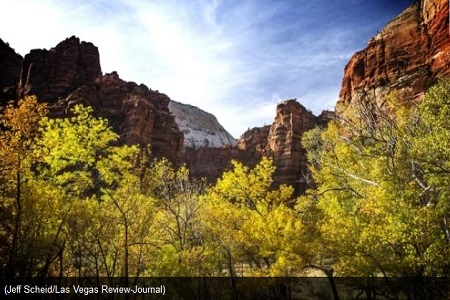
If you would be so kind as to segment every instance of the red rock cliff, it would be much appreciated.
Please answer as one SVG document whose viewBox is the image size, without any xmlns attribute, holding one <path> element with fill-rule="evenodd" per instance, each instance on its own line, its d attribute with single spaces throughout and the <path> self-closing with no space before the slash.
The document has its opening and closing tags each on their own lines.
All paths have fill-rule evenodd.
<svg viewBox="0 0 450 300">
<path fill-rule="evenodd" d="M 98 49 L 92 43 L 80 42 L 79 38 L 73 36 L 65 40 L 50 50 L 40 49 L 31 50 L 24 58 L 20 79 L 18 86 L 18 96 L 22 97 L 26 95 L 37 95 L 39 99 L 49 102 L 54 102 L 60 98 L 66 96 L 78 87 L 86 84 L 93 83 L 96 79 L 102 75 L 100 64 Z"/>
<path fill-rule="evenodd" d="M 435 82 L 438 77 L 450 75 L 450 47 L 449 24 L 449 9 L 447 0 L 422 0 L 417 1 L 389 23 L 374 37 L 368 43 L 367 47 L 363 50 L 354 54 L 345 68 L 343 81 L 336 109 L 337 114 L 343 112 L 350 103 L 368 98 L 380 105 L 384 102 L 385 96 L 393 90 L 399 91 L 409 101 L 419 101 L 428 87 Z"/>
<path fill-rule="evenodd" d="M 17 83 L 17 98 L 32 94 L 37 95 L 39 99 L 50 103 L 51 113 L 54 117 L 63 117 L 67 115 L 69 108 L 79 102 L 94 107 L 94 114 L 107 118 L 114 130 L 120 134 L 122 141 L 126 143 L 151 144 L 153 155 L 166 157 L 175 162 L 185 162 L 190 168 L 192 175 L 196 177 L 206 177 L 210 182 L 214 182 L 226 170 L 231 168 L 231 160 L 236 159 L 251 167 L 257 164 L 263 155 L 273 158 L 276 169 L 274 180 L 276 185 L 283 183 L 293 185 L 298 193 L 303 191 L 306 186 L 302 181 L 303 175 L 307 172 L 305 153 L 301 146 L 301 137 L 303 133 L 317 125 L 323 125 L 328 121 L 326 116 L 316 117 L 295 100 L 288 100 L 278 105 L 274 122 L 271 126 L 251 129 L 242 135 L 237 146 L 226 146 L 219 148 L 202 147 L 198 148 L 183 148 L 183 136 L 168 108 L 170 97 L 141 85 L 120 79 L 116 71 L 102 76 L 98 50 L 93 44 L 82 42 L 76 37 L 71 37 L 50 50 L 33 50 L 25 56 L 20 78 Z"/>
<path fill-rule="evenodd" d="M 236 147 L 187 149 L 184 150 L 184 159 L 190 168 L 193 175 L 207 177 L 211 183 L 219 177 L 223 171 L 231 168 L 231 158 L 239 161 L 250 167 L 255 166 L 264 155 L 273 158 L 276 169 L 274 180 L 275 185 L 284 184 L 293 185 L 297 194 L 303 192 L 307 186 L 303 176 L 308 173 L 305 151 L 301 145 L 301 139 L 304 132 L 317 126 L 324 126 L 330 117 L 330 113 L 316 117 L 295 100 L 287 100 L 277 105 L 275 119 L 272 125 L 250 129 L 241 136 Z"/>
<path fill-rule="evenodd" d="M 118 74 L 114 72 L 103 76 L 101 71 L 98 48 L 90 43 L 82 42 L 76 37 L 70 37 L 50 50 L 33 50 L 25 56 L 17 89 L 17 97 L 22 97 L 28 95 L 36 95 L 40 101 L 49 102 L 52 116 L 63 117 L 67 114 L 69 108 L 77 103 L 82 103 L 93 107 L 95 115 L 107 118 L 115 131 L 119 133 L 122 141 L 129 144 L 151 144 L 153 154 L 159 157 L 163 156 L 176 163 L 183 144 L 183 137 L 168 108 L 170 99 L 166 95 L 150 89 L 144 85 L 138 85 L 133 82 L 127 82 L 119 78 Z"/>
<path fill-rule="evenodd" d="M 77 103 L 81 103 L 92 106 L 96 115 L 107 118 L 115 131 L 119 133 L 123 142 L 129 144 L 140 144 L 142 145 L 151 144 L 152 150 L 152 154 L 158 157 L 165 157 L 174 162 L 178 162 L 178 156 L 183 144 L 183 136 L 175 122 L 173 117 L 168 108 L 170 98 L 166 95 L 152 90 L 143 84 L 139 85 L 133 82 L 127 82 L 120 79 L 117 73 L 114 72 L 97 78 L 94 83 L 81 86 L 68 95 L 56 111 L 63 116 L 67 113 L 67 109 Z"/>
<path fill-rule="evenodd" d="M 297 193 L 304 191 L 307 187 L 304 177 L 308 171 L 307 166 L 306 152 L 301 145 L 301 140 L 303 133 L 317 126 L 319 120 L 312 113 L 295 100 L 289 100 L 282 103 L 277 106 L 275 120 L 270 128 L 267 144 L 263 152 L 266 155 L 273 158 L 276 169 L 274 178 L 275 184 L 289 184 L 293 186 Z"/>
</svg>

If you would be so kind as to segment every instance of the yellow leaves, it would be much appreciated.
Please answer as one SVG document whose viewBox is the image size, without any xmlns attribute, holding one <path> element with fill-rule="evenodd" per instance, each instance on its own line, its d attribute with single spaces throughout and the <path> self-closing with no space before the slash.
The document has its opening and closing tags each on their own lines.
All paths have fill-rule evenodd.
<svg viewBox="0 0 450 300">
<path fill-rule="evenodd" d="M 427 92 L 425 97 L 425 101 L 420 104 L 419 109 L 423 112 L 424 118 L 426 123 L 432 123 L 442 128 L 449 129 L 450 125 L 448 121 L 450 116 L 450 81 L 447 77 L 446 79 L 440 79 L 437 84 L 430 88 Z"/>
<path fill-rule="evenodd" d="M 227 201 L 224 201 L 215 194 L 209 194 L 209 195 L 201 198 L 202 204 L 201 214 L 202 218 L 201 218 L 204 229 L 212 239 L 217 241 L 221 244 L 231 247 L 235 247 L 237 237 L 234 233 L 242 228 L 243 224 L 248 217 L 248 212 L 242 209 L 242 208 Z"/>
<path fill-rule="evenodd" d="M 45 104 L 38 103 L 37 97 L 33 96 L 27 96 L 27 97 L 18 101 L 17 105 L 10 103 L 2 113 L 0 119 L 0 124 L 1 124 L 14 132 L 20 133 L 25 138 L 29 138 L 32 134 L 36 132 L 37 126 L 42 118 L 46 115 L 47 111 Z"/>
<path fill-rule="evenodd" d="M 111 147 L 109 153 L 103 153 L 97 161 L 93 160 L 103 181 L 109 185 L 119 182 L 123 180 L 128 180 L 125 177 L 132 174 L 136 167 L 135 164 L 136 157 L 138 154 L 139 150 L 137 146 L 129 146 L 125 145 L 120 147 Z M 132 180 L 138 181 L 137 176 Z M 93 159 L 96 157 L 92 157 Z"/>
<path fill-rule="evenodd" d="M 294 211 L 284 206 L 279 206 L 264 217 L 254 212 L 249 219 L 243 224 L 242 232 L 244 233 L 246 242 L 250 245 L 257 245 L 257 251 L 260 256 L 270 260 L 271 264 L 268 270 L 270 276 L 292 276 L 298 273 L 301 268 L 301 257 L 304 245 L 301 237 L 303 233 L 303 227 L 301 223 L 295 216 Z"/>
<path fill-rule="evenodd" d="M 290 200 L 293 192 L 292 187 L 282 186 L 277 191 L 271 191 L 272 180 L 272 176 L 275 170 L 272 160 L 264 156 L 259 164 L 250 170 L 250 169 L 237 161 L 233 161 L 233 170 L 225 172 L 222 177 L 212 189 L 212 193 L 216 193 L 220 197 L 237 205 L 245 206 L 251 209 L 258 209 L 258 207 L 262 207 L 277 206 Z"/>
<path fill-rule="evenodd" d="M 47 112 L 45 105 L 38 103 L 37 98 L 33 96 L 29 96 L 24 99 L 19 100 L 17 104 L 11 103 L 0 113 L 0 124 L 6 128 L 5 132 L 0 129 L 0 160 L 5 169 L 17 169 L 21 163 L 28 159 L 28 163 L 31 158 L 29 154 L 33 147 L 38 134 L 39 122 L 44 117 Z M 24 162 L 23 166 L 27 165 Z"/>
<path fill-rule="evenodd" d="M 286 206 L 295 204 L 292 198 L 293 188 L 283 185 L 276 189 L 271 189 L 272 177 L 274 170 L 272 163 L 269 159 L 265 158 L 252 170 L 235 161 L 233 170 L 225 173 L 222 178 L 202 199 L 203 204 L 201 214 L 202 220 L 211 242 L 217 243 L 226 255 L 231 255 L 236 262 L 242 262 L 246 267 L 240 269 L 243 274 L 254 276 L 292 276 L 299 273 L 303 262 L 301 258 L 302 253 L 306 247 L 303 241 L 304 228 L 300 218 L 294 210 Z"/>
</svg>

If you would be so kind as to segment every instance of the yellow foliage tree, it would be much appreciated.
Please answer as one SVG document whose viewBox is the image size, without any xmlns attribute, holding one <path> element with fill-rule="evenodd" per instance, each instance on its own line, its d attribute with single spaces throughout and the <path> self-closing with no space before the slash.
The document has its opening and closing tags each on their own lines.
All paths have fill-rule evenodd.
<svg viewBox="0 0 450 300">
<path fill-rule="evenodd" d="M 283 185 L 276 189 L 272 188 L 272 176 L 275 169 L 271 160 L 264 157 L 255 168 L 250 169 L 238 162 L 233 161 L 233 170 L 224 173 L 221 179 L 210 190 L 203 199 L 202 218 L 208 240 L 217 255 L 218 274 L 227 274 L 231 276 L 292 276 L 300 274 L 303 268 L 302 253 L 304 249 L 303 236 L 303 225 L 296 211 L 288 207 L 293 201 L 292 196 L 293 188 Z"/>
</svg>

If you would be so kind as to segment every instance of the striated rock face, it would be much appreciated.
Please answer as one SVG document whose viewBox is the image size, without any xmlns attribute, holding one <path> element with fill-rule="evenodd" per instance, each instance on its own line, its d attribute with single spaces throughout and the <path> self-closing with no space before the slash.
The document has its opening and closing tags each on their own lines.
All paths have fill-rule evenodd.
<svg viewBox="0 0 450 300">
<path fill-rule="evenodd" d="M 98 49 L 92 43 L 80 42 L 79 38 L 73 36 L 65 40 L 50 50 L 40 49 L 31 50 L 31 52 L 25 56 L 18 86 L 18 96 L 22 97 L 26 95 L 37 95 L 39 99 L 48 102 L 53 103 L 60 98 L 66 96 L 77 88 L 83 85 L 94 83 L 96 79 L 102 75 L 100 64 Z"/>
<path fill-rule="evenodd" d="M 342 113 L 350 103 L 368 99 L 382 105 L 385 98 L 391 91 L 396 90 L 408 101 L 419 101 L 428 87 L 435 82 L 438 77 L 450 75 L 450 67 L 449 8 L 447 0 L 421 0 L 414 3 L 388 24 L 384 29 L 371 39 L 365 49 L 354 54 L 345 68 L 343 81 L 336 109 L 336 113 Z"/>
<path fill-rule="evenodd" d="M 179 128 L 184 133 L 184 146 L 192 148 L 207 147 L 216 148 L 226 146 L 234 146 L 237 142 L 220 124 L 215 116 L 200 109 L 194 106 L 180 103 L 175 101 L 169 101 L 169 108 L 172 113 Z"/>
<path fill-rule="evenodd" d="M 8 44 L 4 42 L 0 38 L 0 103 L 7 101 L 11 99 L 15 98 L 15 89 L 14 87 L 17 83 L 20 75 L 22 62 L 23 58 L 12 49 Z M 11 89 L 13 91 L 11 94 Z"/>
<path fill-rule="evenodd" d="M 306 110 L 302 105 L 295 100 L 289 100 L 282 103 L 277 106 L 275 121 L 271 126 L 268 137 L 268 142 L 263 152 L 266 156 L 273 157 L 275 166 L 277 167 L 274 178 L 275 183 L 279 184 L 283 183 L 293 185 L 297 192 L 303 192 L 307 187 L 303 177 L 307 172 L 307 164 L 306 153 L 301 144 L 301 140 L 303 133 L 317 126 L 319 121 L 311 112 Z"/>
<path fill-rule="evenodd" d="M 205 177 L 209 183 L 214 183 L 221 175 L 224 171 L 232 169 L 231 160 L 236 160 L 250 167 L 254 167 L 260 160 L 267 145 L 270 126 L 256 127 L 245 132 L 240 138 L 235 146 L 224 146 L 220 148 L 202 147 L 198 148 L 190 147 L 186 147 L 182 152 L 182 159 L 189 167 L 192 176 L 199 178 Z"/>
<path fill-rule="evenodd" d="M 248 130 L 243 134 L 241 136 L 238 141 L 237 146 L 238 149 L 248 151 L 246 152 L 251 152 L 254 156 L 261 157 L 267 146 L 269 139 L 269 134 L 271 126 L 267 125 L 262 127 L 256 127 Z"/>
</svg>

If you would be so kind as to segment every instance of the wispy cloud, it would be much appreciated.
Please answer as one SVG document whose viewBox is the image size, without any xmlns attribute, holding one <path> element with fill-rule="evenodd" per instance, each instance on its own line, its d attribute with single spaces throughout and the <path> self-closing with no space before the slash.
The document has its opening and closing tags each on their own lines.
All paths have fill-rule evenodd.
<svg viewBox="0 0 450 300">
<path fill-rule="evenodd" d="M 323 0 L 312 1 L 228 0 L 194 0 L 190 1 L 172 0 L 99 0 L 95 1 L 79 0 L 66 1 L 52 0 L 15 0 L 2 5 L 3 13 L 0 22 L 0 37 L 7 41 L 22 54 L 26 54 L 31 48 L 50 48 L 68 36 L 76 35 L 99 46 L 103 71 L 108 72 L 115 70 L 126 80 L 141 82 L 152 88 L 166 93 L 175 100 L 197 106 L 216 115 L 219 120 L 233 135 L 238 136 L 248 128 L 272 123 L 277 102 L 289 98 L 297 98 L 308 108 L 318 113 L 323 109 L 331 109 L 337 98 L 344 66 L 353 52 L 363 47 L 370 36 L 411 1 L 393 1 L 380 4 L 385 1 L 347 0 L 343 1 Z"/>
</svg>

